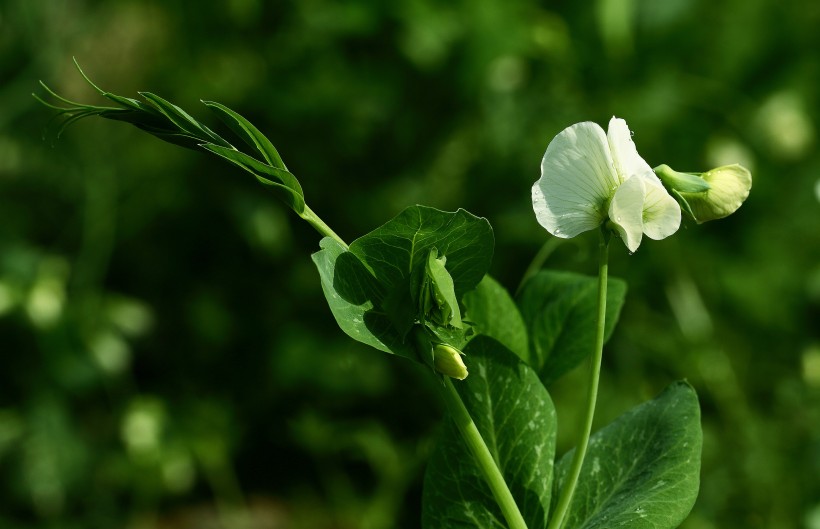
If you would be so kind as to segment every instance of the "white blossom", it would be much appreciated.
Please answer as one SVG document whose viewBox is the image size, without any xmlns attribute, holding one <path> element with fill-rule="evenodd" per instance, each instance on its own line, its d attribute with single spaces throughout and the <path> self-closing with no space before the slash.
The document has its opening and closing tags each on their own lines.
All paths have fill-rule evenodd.
<svg viewBox="0 0 820 529">
<path fill-rule="evenodd" d="M 625 120 L 612 117 L 606 134 L 598 124 L 590 122 L 579 123 L 566 128 L 551 141 L 542 160 L 541 177 L 532 187 L 533 206 L 538 222 L 556 237 L 569 238 L 598 227 L 608 220 L 631 252 L 637 250 L 644 234 L 654 240 L 664 239 L 678 230 L 681 219 L 681 210 L 676 200 L 669 195 L 652 169 L 638 154 Z"/>
</svg>

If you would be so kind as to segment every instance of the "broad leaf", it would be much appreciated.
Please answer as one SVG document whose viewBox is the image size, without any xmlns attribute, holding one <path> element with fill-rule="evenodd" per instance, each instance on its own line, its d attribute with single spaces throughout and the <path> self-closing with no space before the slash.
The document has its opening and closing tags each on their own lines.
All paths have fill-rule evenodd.
<svg viewBox="0 0 820 529">
<path fill-rule="evenodd" d="M 373 274 L 386 293 L 385 298 L 378 303 L 403 338 L 418 318 L 417 309 L 429 252 L 435 248 L 438 256 L 446 259 L 446 268 L 453 280 L 453 289 L 457 300 L 476 286 L 487 271 L 491 262 L 494 243 L 492 228 L 487 220 L 477 217 L 462 209 L 451 213 L 424 206 L 416 205 L 407 208 L 385 224 L 350 244 L 350 250 Z"/>
<path fill-rule="evenodd" d="M 553 382 L 572 369 L 591 353 L 594 347 L 597 307 L 598 278 L 565 272 L 541 271 L 530 279 L 524 286 L 517 300 L 529 333 L 531 352 L 530 364 L 536 369 L 545 385 Z M 619 316 L 626 292 L 626 282 L 615 278 L 608 279 L 605 331 L 605 340 L 609 340 Z"/>
<path fill-rule="evenodd" d="M 428 255 L 433 248 L 446 259 L 446 269 L 453 281 L 453 291 L 457 299 L 476 286 L 489 267 L 493 249 L 492 229 L 487 221 L 462 210 L 452 213 L 422 206 L 411 206 L 384 225 L 354 241 L 346 251 L 324 239 L 322 249 L 312 256 L 322 275 L 323 289 L 336 319 L 342 329 L 353 338 L 381 350 L 414 358 L 410 330 L 421 322 L 418 312 L 419 301 Z M 463 338 L 453 337 L 457 347 Z"/>
<path fill-rule="evenodd" d="M 632 529 L 671 529 L 677 527 L 690 512 L 698 494 L 702 439 L 698 400 L 693 388 L 687 382 L 676 382 L 654 399 L 638 406 L 592 436 L 579 479 L 566 519 L 565 529 L 608 529 L 614 527 L 628 527 Z M 560 459 L 556 467 L 555 491 L 560 490 L 568 472 L 574 450 Z"/>
<path fill-rule="evenodd" d="M 550 501 L 556 426 L 556 415 L 550 396 L 540 382 L 536 373 L 505 347 L 491 338 L 478 336 L 465 348 L 465 359 L 470 375 L 463 381 L 454 384 L 501 471 L 529 528 L 545 528 Z M 484 478 L 453 422 L 448 418 L 439 436 L 436 448 L 429 462 L 424 480 L 422 525 L 423 529 L 469 528 L 504 529 L 507 525 Z"/>
<path fill-rule="evenodd" d="M 465 295 L 463 301 L 467 311 L 465 317 L 473 324 L 475 332 L 491 337 L 500 342 L 526 362 L 530 363 L 527 329 L 518 308 L 506 289 L 490 276 L 486 274 L 476 288 Z"/>
<path fill-rule="evenodd" d="M 416 205 L 407 208 L 387 223 L 350 244 L 350 251 L 360 258 L 379 280 L 385 286 L 397 285 L 409 280 L 414 271 L 424 268 L 428 252 L 435 247 L 439 257 L 446 256 L 446 267 L 452 278 L 456 297 L 460 299 L 464 293 L 474 288 L 482 278 L 488 269 L 492 258 L 494 242 L 492 229 L 486 219 L 477 217 L 462 209 L 452 213 L 425 206 Z"/>
<path fill-rule="evenodd" d="M 384 314 L 375 309 L 372 299 L 380 299 L 382 295 L 373 275 L 362 266 L 360 262 L 338 242 L 330 237 L 324 237 L 320 243 L 321 250 L 313 254 L 312 258 L 319 272 L 323 291 L 333 315 L 341 329 L 351 338 L 382 351 L 406 357 L 414 360 L 418 359 L 411 341 L 404 342 Z"/>
</svg>

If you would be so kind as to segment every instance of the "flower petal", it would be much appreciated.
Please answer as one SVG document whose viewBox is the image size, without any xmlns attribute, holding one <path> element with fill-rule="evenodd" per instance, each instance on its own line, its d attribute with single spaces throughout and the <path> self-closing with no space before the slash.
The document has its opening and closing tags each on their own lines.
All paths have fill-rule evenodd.
<svg viewBox="0 0 820 529">
<path fill-rule="evenodd" d="M 608 127 L 607 138 L 612 154 L 614 164 L 619 176 L 619 182 L 623 182 L 633 176 L 640 174 L 650 175 L 657 179 L 652 169 L 640 156 L 632 139 L 631 134 L 625 120 L 613 116 L 610 121 Z M 659 179 L 657 184 L 661 185 Z"/>
<path fill-rule="evenodd" d="M 642 215 L 645 198 L 646 186 L 643 179 L 638 177 L 628 179 L 618 187 L 610 203 L 609 210 L 609 218 L 630 252 L 635 252 L 640 245 L 643 233 L 643 224 Z"/>
<path fill-rule="evenodd" d="M 737 164 L 719 167 L 702 174 L 702 178 L 712 186 L 707 192 L 695 193 L 680 192 L 681 197 L 687 201 L 694 217 L 698 223 L 725 217 L 731 214 L 739 208 L 748 196 L 752 185 L 751 173 L 745 168 Z"/>
<path fill-rule="evenodd" d="M 644 185 L 644 200 L 642 210 L 642 231 L 649 237 L 656 240 L 665 238 L 674 233 L 680 227 L 681 213 L 680 208 L 676 201 L 668 194 L 660 180 L 649 165 L 638 154 L 626 122 L 622 119 L 613 117 L 610 121 L 607 135 L 616 169 L 621 177 L 627 182 L 634 177 L 640 179 Z M 614 217 L 610 212 L 610 217 L 618 225 Z"/>
<path fill-rule="evenodd" d="M 606 207 L 614 189 L 619 183 L 605 133 L 599 125 L 585 121 L 566 128 L 551 141 L 542 160 L 541 177 L 532 188 L 533 206 L 538 222 L 556 237 L 569 238 L 600 226 L 606 217 Z"/>
<path fill-rule="evenodd" d="M 664 239 L 677 231 L 681 222 L 681 209 L 678 203 L 658 181 L 657 185 L 653 180 L 644 179 L 646 191 L 643 209 L 643 231 L 650 238 L 656 240 Z"/>
</svg>

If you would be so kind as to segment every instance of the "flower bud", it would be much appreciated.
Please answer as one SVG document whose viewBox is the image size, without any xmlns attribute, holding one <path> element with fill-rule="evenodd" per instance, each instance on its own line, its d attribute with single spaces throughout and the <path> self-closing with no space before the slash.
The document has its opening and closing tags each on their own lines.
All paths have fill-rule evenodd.
<svg viewBox="0 0 820 529">
<path fill-rule="evenodd" d="M 436 371 L 447 376 L 460 380 L 465 379 L 468 375 L 467 368 L 462 359 L 463 353 L 454 347 L 446 344 L 436 344 L 434 348 L 434 364 Z"/>
<path fill-rule="evenodd" d="M 702 178 L 694 174 L 684 173 L 675 171 L 665 164 L 663 164 L 653 169 L 666 188 L 672 191 L 694 193 L 708 191 L 712 186 Z"/>
<path fill-rule="evenodd" d="M 445 267 L 446 259 L 444 255 L 438 257 L 438 250 L 434 247 L 429 253 L 424 272 L 425 276 L 422 284 L 420 296 L 420 319 L 433 322 L 439 325 L 457 328 L 462 328 L 461 314 L 455 292 L 453 279 Z"/>
<path fill-rule="evenodd" d="M 716 168 L 706 172 L 693 174 L 677 172 L 665 165 L 655 168 L 655 172 L 680 203 L 682 208 L 699 224 L 708 221 L 725 217 L 731 214 L 739 208 L 748 196 L 752 185 L 752 178 L 750 172 L 745 168 L 737 164 L 733 164 Z M 698 180 L 702 181 L 704 185 L 698 184 Z"/>
</svg>

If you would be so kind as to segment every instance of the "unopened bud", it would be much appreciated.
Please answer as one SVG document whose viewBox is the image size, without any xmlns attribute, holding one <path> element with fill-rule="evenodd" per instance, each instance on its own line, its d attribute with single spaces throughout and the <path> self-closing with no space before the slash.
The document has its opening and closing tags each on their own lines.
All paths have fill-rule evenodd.
<svg viewBox="0 0 820 529">
<path fill-rule="evenodd" d="M 436 344 L 434 348 L 434 364 L 436 371 L 447 376 L 460 380 L 465 379 L 468 375 L 467 368 L 461 357 L 463 353 L 457 349 L 447 344 Z"/>
<path fill-rule="evenodd" d="M 694 193 L 708 191 L 712 186 L 701 177 L 694 174 L 679 172 L 672 169 L 667 164 L 663 164 L 653 169 L 666 188 L 672 191 Z"/>
<path fill-rule="evenodd" d="M 420 296 L 420 309 L 421 315 L 420 319 L 433 322 L 439 325 L 462 328 L 462 323 L 460 310 L 455 292 L 453 279 L 445 267 L 446 259 L 444 255 L 439 258 L 437 249 L 433 248 L 428 255 L 425 270 L 425 275 Z"/>
<path fill-rule="evenodd" d="M 683 210 L 693 217 L 696 222 L 700 223 L 725 217 L 736 211 L 749 195 L 752 183 L 751 173 L 745 168 L 736 164 L 716 168 L 700 174 L 679 173 L 664 165 L 658 167 L 654 170 L 664 184 L 678 200 Z M 705 189 L 699 190 L 698 179 L 705 184 Z"/>
</svg>

